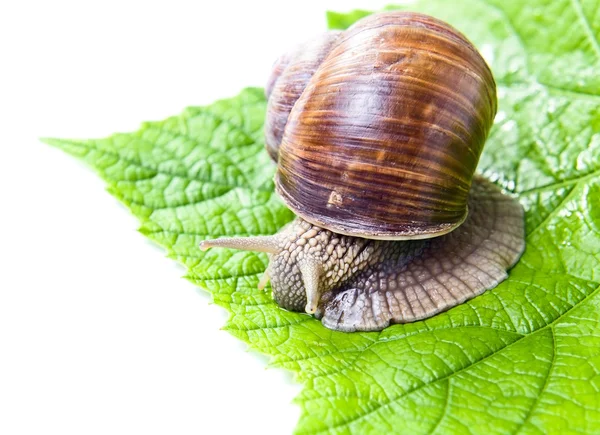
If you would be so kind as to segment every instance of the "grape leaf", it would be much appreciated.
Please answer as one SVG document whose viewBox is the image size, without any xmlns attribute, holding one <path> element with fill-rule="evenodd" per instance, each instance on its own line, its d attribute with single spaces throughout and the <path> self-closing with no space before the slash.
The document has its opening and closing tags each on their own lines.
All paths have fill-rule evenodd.
<svg viewBox="0 0 600 435">
<path fill-rule="evenodd" d="M 246 89 L 237 96 L 206 107 L 194 107 L 164 121 L 146 123 L 136 133 L 118 134 L 102 140 L 45 140 L 88 163 L 107 181 L 109 191 L 127 205 L 142 222 L 141 232 L 166 248 L 169 256 L 188 267 L 187 278 L 211 292 L 216 303 L 231 312 L 226 328 L 254 349 L 271 356 L 271 365 L 292 370 L 305 387 L 296 401 L 302 408 L 297 434 L 333 433 L 481 434 L 600 433 L 600 74 L 600 3 L 595 0 L 533 0 L 529 2 L 490 0 L 427 0 L 402 6 L 446 20 L 467 35 L 488 59 L 497 80 L 500 103 L 498 115 L 478 170 L 518 197 L 526 208 L 527 248 L 521 260 L 500 286 L 458 307 L 424 321 L 390 327 L 378 333 L 344 333 L 328 330 L 311 317 L 278 309 L 269 296 L 255 288 L 267 262 L 263 254 L 219 250 L 199 251 L 197 244 L 204 238 L 225 235 L 271 234 L 294 217 L 273 193 L 272 177 L 274 169 L 263 149 L 262 127 L 266 103 L 261 89 Z M 328 13 L 331 28 L 344 28 L 370 12 Z"/>
</svg>

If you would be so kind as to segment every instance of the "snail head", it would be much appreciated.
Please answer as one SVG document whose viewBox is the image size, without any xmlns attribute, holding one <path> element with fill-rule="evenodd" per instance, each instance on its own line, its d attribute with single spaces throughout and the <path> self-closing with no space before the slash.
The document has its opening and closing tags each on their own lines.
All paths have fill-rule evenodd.
<svg viewBox="0 0 600 435">
<path fill-rule="evenodd" d="M 322 295 L 337 287 L 368 266 L 371 250 L 365 239 L 341 236 L 311 224 L 301 219 L 297 219 L 272 236 L 264 236 L 216 239 L 203 241 L 200 245 L 201 249 L 206 250 L 213 247 L 218 247 L 268 253 L 270 261 L 266 271 L 259 283 L 259 288 L 263 290 L 270 279 L 274 301 L 280 306 L 288 310 L 313 314 L 317 312 Z"/>
</svg>

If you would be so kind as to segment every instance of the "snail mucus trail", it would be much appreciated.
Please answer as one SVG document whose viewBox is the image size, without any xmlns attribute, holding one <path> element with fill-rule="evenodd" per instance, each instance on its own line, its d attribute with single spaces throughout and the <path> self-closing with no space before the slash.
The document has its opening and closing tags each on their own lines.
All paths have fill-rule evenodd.
<svg viewBox="0 0 600 435">
<path fill-rule="evenodd" d="M 298 217 L 275 235 L 241 238 L 226 238 L 203 241 L 200 248 L 222 247 L 268 253 L 270 262 L 258 286 L 263 289 L 270 279 L 274 300 L 285 309 L 313 314 L 329 328 L 345 331 L 381 330 L 391 323 L 404 323 L 426 318 L 473 298 L 503 281 L 524 250 L 524 219 L 522 206 L 486 179 L 473 174 L 497 110 L 495 81 L 484 59 L 464 36 L 447 24 L 429 16 L 406 12 L 385 12 L 362 19 L 344 32 L 329 32 L 307 41 L 278 59 L 266 89 L 268 103 L 265 133 L 266 150 L 277 164 L 275 182 L 277 193 Z"/>
</svg>

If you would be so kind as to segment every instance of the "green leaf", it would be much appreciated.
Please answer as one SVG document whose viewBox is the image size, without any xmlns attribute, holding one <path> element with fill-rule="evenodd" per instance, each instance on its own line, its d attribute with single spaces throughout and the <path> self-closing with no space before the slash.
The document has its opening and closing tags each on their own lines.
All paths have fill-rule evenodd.
<svg viewBox="0 0 600 435">
<path fill-rule="evenodd" d="M 260 89 L 245 89 L 239 96 L 204 107 L 189 108 L 177 117 L 145 124 L 137 133 L 115 135 L 104 140 L 46 140 L 94 166 L 108 184 L 110 192 L 124 202 L 142 222 L 141 232 L 165 247 L 169 255 L 188 267 L 188 279 L 209 290 L 217 303 L 232 313 L 225 328 L 257 350 L 271 356 L 271 365 L 293 370 L 305 387 L 296 402 L 303 408 L 297 433 L 402 433 L 411 434 L 600 433 L 600 74 L 600 6 L 597 1 L 557 0 L 510 1 L 490 0 L 428 0 L 411 4 L 409 9 L 428 13 L 451 23 L 475 42 L 490 64 L 497 80 L 501 107 L 480 165 L 480 171 L 519 197 L 526 209 L 527 250 L 506 281 L 490 292 L 428 320 L 390 327 L 379 333 L 342 333 L 328 330 L 310 316 L 282 311 L 256 285 L 266 265 L 265 255 L 224 250 L 198 251 L 197 244 L 206 237 L 273 233 L 293 217 L 273 193 L 272 178 L 274 168 L 263 149 L 262 128 L 266 103 Z M 330 27 L 345 28 L 368 12 L 328 13 Z"/>
</svg>

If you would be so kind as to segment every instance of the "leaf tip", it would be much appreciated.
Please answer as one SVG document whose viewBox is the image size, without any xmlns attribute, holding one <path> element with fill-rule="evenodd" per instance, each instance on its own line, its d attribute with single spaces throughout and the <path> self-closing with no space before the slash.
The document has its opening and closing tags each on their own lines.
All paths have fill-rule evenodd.
<svg viewBox="0 0 600 435">
<path fill-rule="evenodd" d="M 39 137 L 38 140 L 43 143 L 56 147 L 62 147 L 64 144 L 64 140 L 58 139 L 59 138 L 45 137 Z"/>
</svg>

